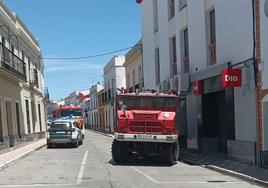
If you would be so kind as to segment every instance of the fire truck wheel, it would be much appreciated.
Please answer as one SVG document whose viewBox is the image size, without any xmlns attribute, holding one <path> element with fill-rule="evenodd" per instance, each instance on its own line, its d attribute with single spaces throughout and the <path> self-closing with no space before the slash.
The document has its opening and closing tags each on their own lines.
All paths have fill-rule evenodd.
<svg viewBox="0 0 268 188">
<path fill-rule="evenodd" d="M 115 140 L 114 140 L 112 144 L 112 157 L 114 162 L 119 163 L 123 163 L 127 160 L 126 159 L 124 152 L 124 148 L 123 144 L 124 144 L 123 142 L 119 142 Z"/>
<path fill-rule="evenodd" d="M 113 161 L 117 163 L 120 162 L 120 158 L 118 154 L 119 154 L 119 145 L 118 141 L 114 140 L 112 144 L 111 152 L 112 154 Z"/>
<path fill-rule="evenodd" d="M 178 144 L 171 144 L 173 145 L 169 145 L 167 148 L 167 154 L 166 152 L 167 156 L 166 156 L 167 158 L 166 159 L 168 164 L 172 165 L 177 163 L 178 159 L 178 151 L 179 153 L 178 148 Z"/>
<path fill-rule="evenodd" d="M 51 143 L 47 143 L 47 147 L 48 149 L 52 148 L 52 144 Z"/>
</svg>

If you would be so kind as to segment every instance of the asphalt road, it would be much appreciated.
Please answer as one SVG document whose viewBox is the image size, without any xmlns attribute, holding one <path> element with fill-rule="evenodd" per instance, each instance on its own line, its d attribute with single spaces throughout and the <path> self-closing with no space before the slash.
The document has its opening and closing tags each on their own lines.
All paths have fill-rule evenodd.
<svg viewBox="0 0 268 188">
<path fill-rule="evenodd" d="M 78 148 L 70 148 L 66 147 L 49 149 L 43 148 L 35 152 L 31 155 L 14 163 L 13 165 L 0 171 L 0 188 L 5 187 L 92 187 L 115 188 L 142 187 L 146 188 L 169 187 L 192 188 L 244 188 L 259 187 L 242 180 L 225 175 L 197 166 L 193 166 L 179 162 L 177 165 L 171 166 L 160 165 L 156 162 L 148 164 L 144 162 L 137 162 L 126 165 L 116 165 L 111 160 L 110 148 L 113 139 L 108 137 L 88 131 L 87 132 L 83 145 Z"/>
</svg>

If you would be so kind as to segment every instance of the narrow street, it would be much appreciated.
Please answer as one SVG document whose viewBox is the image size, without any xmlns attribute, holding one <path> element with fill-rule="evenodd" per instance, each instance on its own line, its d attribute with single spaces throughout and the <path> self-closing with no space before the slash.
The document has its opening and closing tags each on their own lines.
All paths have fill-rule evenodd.
<svg viewBox="0 0 268 188">
<path fill-rule="evenodd" d="M 221 187 L 233 187 L 238 188 L 259 187 L 257 186 L 232 177 L 228 176 L 197 166 L 193 166 L 179 162 L 176 166 L 160 166 L 156 164 L 143 164 L 115 165 L 111 160 L 110 147 L 112 142 L 112 138 L 88 131 L 87 132 L 83 145 L 78 148 L 68 148 L 70 147 L 48 149 L 42 148 L 31 155 L 23 159 L 16 162 L 9 167 L 0 171 L 0 187 L 74 187 L 147 187 L 183 187 L 187 188 L 206 187 L 214 188 Z"/>
</svg>

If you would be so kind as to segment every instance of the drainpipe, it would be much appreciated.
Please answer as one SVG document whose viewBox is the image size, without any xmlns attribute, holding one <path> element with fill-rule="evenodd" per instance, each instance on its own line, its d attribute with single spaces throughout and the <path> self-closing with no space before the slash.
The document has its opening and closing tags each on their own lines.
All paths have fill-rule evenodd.
<svg viewBox="0 0 268 188">
<path fill-rule="evenodd" d="M 254 66 L 255 80 L 256 100 L 256 161 L 258 166 L 262 168 L 262 148 L 263 144 L 262 137 L 262 96 L 261 79 L 261 75 L 259 70 L 259 66 L 261 58 L 260 49 L 260 0 L 252 0 L 252 4 L 253 24 L 253 56 Z"/>
</svg>

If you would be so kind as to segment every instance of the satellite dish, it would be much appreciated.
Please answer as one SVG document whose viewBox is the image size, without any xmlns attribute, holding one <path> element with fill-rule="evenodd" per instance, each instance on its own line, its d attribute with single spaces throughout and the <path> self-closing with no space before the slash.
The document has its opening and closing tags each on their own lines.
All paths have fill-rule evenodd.
<svg viewBox="0 0 268 188">
<path fill-rule="evenodd" d="M 268 0 L 265 0 L 264 10 L 265 12 L 266 17 L 268 17 Z"/>
</svg>

